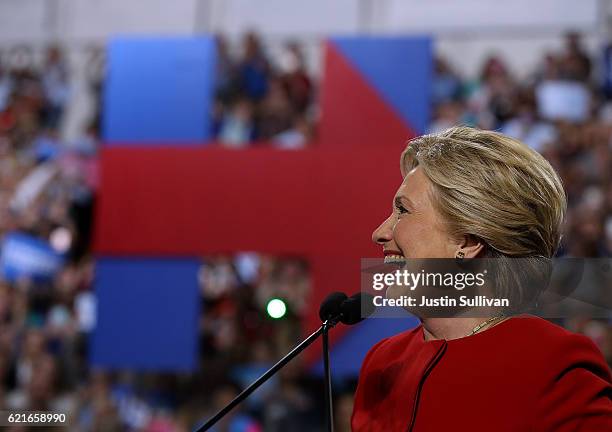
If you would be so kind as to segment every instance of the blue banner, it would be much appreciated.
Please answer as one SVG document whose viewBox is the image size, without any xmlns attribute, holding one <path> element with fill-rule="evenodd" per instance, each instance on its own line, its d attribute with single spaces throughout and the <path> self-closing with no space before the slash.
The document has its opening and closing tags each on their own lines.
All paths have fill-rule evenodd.
<svg viewBox="0 0 612 432">
<path fill-rule="evenodd" d="M 4 279 L 13 282 L 21 278 L 28 278 L 38 281 L 42 281 L 51 279 L 63 265 L 64 259 L 62 255 L 54 250 L 48 242 L 24 233 L 16 232 L 12 232 L 5 235 L 2 245 L 0 257 L 0 270 Z"/>
</svg>

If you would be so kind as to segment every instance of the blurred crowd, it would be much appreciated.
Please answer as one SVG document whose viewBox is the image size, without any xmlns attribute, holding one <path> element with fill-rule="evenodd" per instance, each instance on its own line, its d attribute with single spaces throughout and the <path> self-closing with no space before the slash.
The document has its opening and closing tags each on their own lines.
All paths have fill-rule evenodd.
<svg viewBox="0 0 612 432">
<path fill-rule="evenodd" d="M 224 37 L 217 36 L 217 78 L 212 135 L 225 145 L 232 147 L 242 147 L 257 141 L 271 142 L 282 148 L 301 148 L 309 141 L 312 135 L 314 88 L 312 80 L 307 72 L 304 55 L 301 46 L 296 42 L 287 42 L 283 47 L 282 51 L 274 61 L 267 55 L 257 34 L 249 33 L 244 36 L 241 46 L 236 50 L 232 50 Z"/>
<path fill-rule="evenodd" d="M 604 85 L 605 80 L 595 72 L 600 64 L 593 61 L 583 48 L 578 33 L 567 33 L 563 51 L 545 53 L 539 68 L 527 79 L 516 79 L 501 57 L 492 56 L 486 60 L 478 77 L 464 80 L 443 58 L 436 59 L 433 91 L 434 117 L 430 127 L 432 133 L 457 124 L 466 124 L 486 129 L 497 130 L 521 140 L 545 156 L 559 173 L 563 181 L 568 197 L 567 225 L 561 255 L 583 257 L 612 256 L 612 104 L 606 95 L 609 91 Z"/>
<path fill-rule="evenodd" d="M 248 253 L 203 258 L 199 279 L 203 310 L 200 322 L 200 366 L 195 373 L 154 373 L 94 370 L 88 366 L 88 337 L 95 323 L 95 298 L 91 292 L 96 270 L 91 253 L 92 209 L 96 198 L 98 133 L 95 119 L 74 141 L 63 140 L 59 130 L 71 99 L 70 68 L 60 48 L 50 46 L 39 68 L 24 59 L 28 50 L 14 51 L 10 67 L 0 60 L 0 240 L 15 232 L 46 242 L 64 259 L 51 278 L 5 277 L 0 283 L 0 409 L 53 410 L 72 414 L 72 430 L 91 431 L 136 430 L 154 432 L 187 431 L 220 408 L 292 347 L 301 335 L 300 320 L 306 309 L 310 285 L 307 264 L 301 260 Z M 499 56 L 486 60 L 479 77 L 463 78 L 442 57 L 436 60 L 432 102 L 434 109 L 432 132 L 459 123 L 499 130 L 517 137 L 547 157 L 562 176 L 569 196 L 568 225 L 563 244 L 563 256 L 609 256 L 612 252 L 612 108 L 596 72 L 594 60 L 583 50 L 578 35 L 570 34 L 563 51 L 544 54 L 541 67 L 528 79 L 516 79 Z M 234 51 L 222 37 L 218 38 L 219 61 L 214 113 L 214 135 L 227 146 L 242 147 L 256 140 L 270 140 L 285 148 L 302 148 L 312 135 L 316 86 L 307 73 L 301 46 L 289 41 L 278 58 L 270 59 L 256 34 L 248 34 Z M 322 430 L 322 381 L 297 359 L 214 430 L 236 432 Z M 563 324 L 594 339 L 612 365 L 612 327 L 604 320 L 574 320 Z M 337 432 L 348 432 L 354 380 L 336 386 Z M 285 299 L 289 313 L 278 321 L 265 315 L 266 302 L 275 297 Z M 92 80 L 91 87 L 99 96 L 102 81 Z"/>
</svg>

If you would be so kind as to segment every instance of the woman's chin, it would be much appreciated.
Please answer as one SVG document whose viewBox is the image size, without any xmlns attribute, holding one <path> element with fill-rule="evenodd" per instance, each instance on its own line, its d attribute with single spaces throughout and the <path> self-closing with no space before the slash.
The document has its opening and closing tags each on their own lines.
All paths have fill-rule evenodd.
<svg viewBox="0 0 612 432">
<path fill-rule="evenodd" d="M 405 286 L 399 285 L 392 285 L 387 288 L 385 295 L 386 299 L 397 299 L 402 298 L 402 296 L 410 295 L 411 292 L 409 288 Z"/>
</svg>

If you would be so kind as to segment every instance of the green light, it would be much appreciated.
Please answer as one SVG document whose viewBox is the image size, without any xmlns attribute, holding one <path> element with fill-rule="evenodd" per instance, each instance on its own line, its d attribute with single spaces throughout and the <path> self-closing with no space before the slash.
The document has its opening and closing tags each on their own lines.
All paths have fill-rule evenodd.
<svg viewBox="0 0 612 432">
<path fill-rule="evenodd" d="M 278 298 L 274 298 L 269 301 L 266 307 L 267 312 L 270 317 L 275 319 L 279 319 L 283 317 L 286 313 L 287 307 L 284 301 Z"/>
</svg>

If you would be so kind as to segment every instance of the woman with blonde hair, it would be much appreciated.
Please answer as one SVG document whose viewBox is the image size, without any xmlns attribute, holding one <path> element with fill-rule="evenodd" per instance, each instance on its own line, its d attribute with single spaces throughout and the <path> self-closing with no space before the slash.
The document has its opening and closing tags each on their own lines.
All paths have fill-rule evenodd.
<svg viewBox="0 0 612 432">
<path fill-rule="evenodd" d="M 358 431 L 538 431 L 612 431 L 612 377 L 602 355 L 588 338 L 574 334 L 543 319 L 528 315 L 512 316 L 494 315 L 485 317 L 421 317 L 422 324 L 414 329 L 381 341 L 370 350 L 362 365 L 352 419 L 352 430 Z M 565 193 L 558 175 L 543 157 L 519 141 L 498 133 L 456 126 L 441 133 L 419 137 L 411 141 L 401 157 L 402 182 L 393 200 L 394 212 L 373 232 L 373 241 L 380 245 L 387 261 L 433 258 L 454 258 L 460 260 L 489 258 L 505 264 L 518 257 L 533 267 L 553 257 L 559 246 L 566 205 Z M 500 266 L 502 272 L 512 266 Z"/>
</svg>

